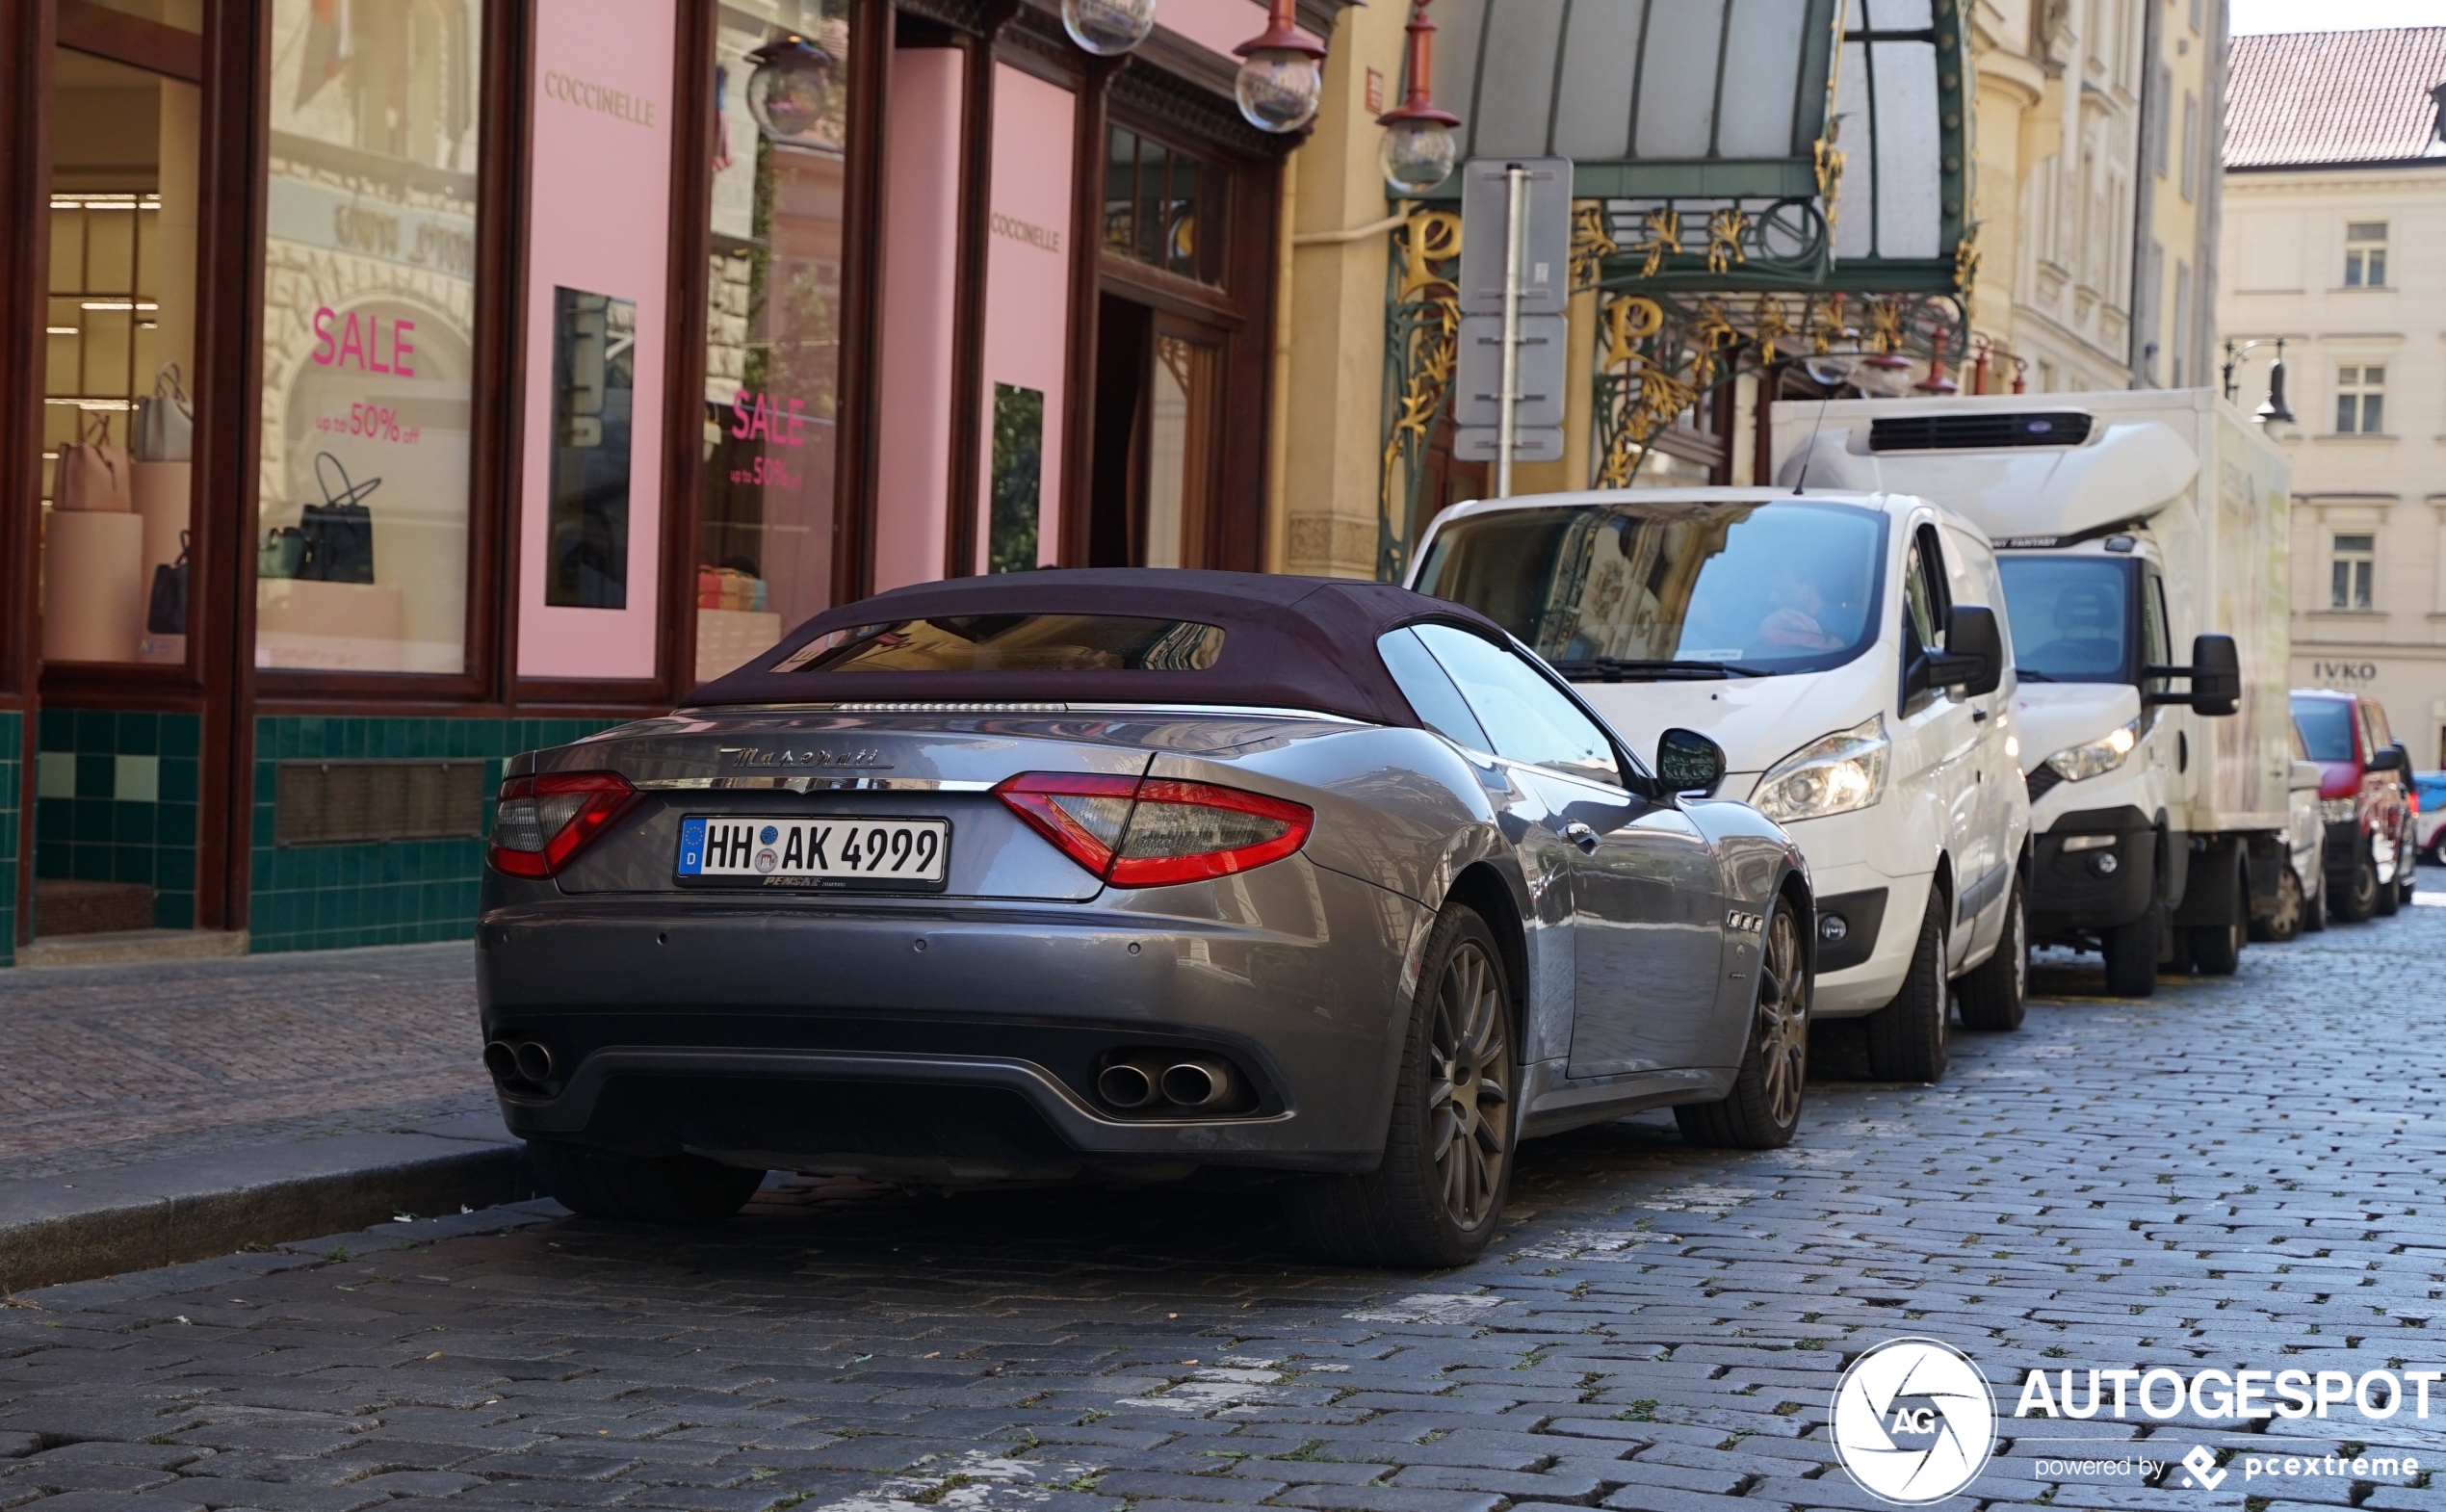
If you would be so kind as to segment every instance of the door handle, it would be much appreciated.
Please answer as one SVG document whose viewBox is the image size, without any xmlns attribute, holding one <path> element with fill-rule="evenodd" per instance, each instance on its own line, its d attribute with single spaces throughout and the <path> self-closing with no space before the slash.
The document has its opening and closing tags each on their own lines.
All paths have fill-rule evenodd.
<svg viewBox="0 0 2446 1512">
<path fill-rule="evenodd" d="M 1574 821 L 1567 824 L 1562 831 L 1563 838 L 1579 847 L 1585 853 L 1593 854 L 1599 846 L 1599 834 L 1585 822 Z"/>
<path fill-rule="evenodd" d="M 1986 722 L 1990 717 L 1989 712 L 1983 709 L 1974 709 L 1972 716 L 1974 722 Z"/>
</svg>

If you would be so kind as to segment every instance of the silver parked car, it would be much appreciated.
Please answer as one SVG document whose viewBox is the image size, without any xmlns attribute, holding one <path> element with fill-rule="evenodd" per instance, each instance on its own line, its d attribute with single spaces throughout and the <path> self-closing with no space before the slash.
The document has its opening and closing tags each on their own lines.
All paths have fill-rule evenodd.
<svg viewBox="0 0 2446 1512">
<path fill-rule="evenodd" d="M 944 1185 L 1083 1177 L 1143 1184 L 1219 1166 L 1280 1172 L 1292 1227 L 1321 1256 L 1362 1263 L 1444 1266 L 1474 1256 L 1496 1229 L 1519 1140 L 1668 1104 L 1700 1141 L 1755 1148 L 1787 1141 L 1802 1111 L 1813 929 L 1805 867 L 1785 835 L 1744 804 L 1708 800 L 1723 755 L 1702 737 L 1670 731 L 1652 775 L 1553 673 L 1484 617 L 1390 586 L 1203 571 L 1042 571 L 912 587 L 824 613 L 675 713 L 513 761 L 499 798 L 479 937 L 481 1014 L 502 1108 L 554 1196 L 595 1216 L 710 1222 L 738 1210 L 768 1168 Z"/>
</svg>

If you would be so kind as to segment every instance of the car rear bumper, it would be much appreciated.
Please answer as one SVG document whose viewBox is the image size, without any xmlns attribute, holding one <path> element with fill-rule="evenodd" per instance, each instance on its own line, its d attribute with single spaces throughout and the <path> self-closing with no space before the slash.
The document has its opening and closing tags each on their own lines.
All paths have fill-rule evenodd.
<svg viewBox="0 0 2446 1512">
<path fill-rule="evenodd" d="M 542 1043 L 554 1060 L 548 1080 L 499 1086 L 503 1113 L 512 1132 L 648 1155 L 689 1149 L 747 1165 L 955 1179 L 1061 1175 L 1093 1165 L 1187 1162 L 1331 1170 L 1369 1169 L 1380 1157 L 1406 1007 L 1404 967 L 1430 922 L 1418 904 L 1296 858 L 1217 884 L 1106 896 L 1090 905 L 948 904 L 941 899 L 533 899 L 488 908 L 479 931 L 479 990 L 485 1037 Z M 1116 1109 L 1098 1096 L 1097 1073 L 1118 1056 L 1223 1060 L 1241 1089 L 1221 1110 Z"/>
</svg>

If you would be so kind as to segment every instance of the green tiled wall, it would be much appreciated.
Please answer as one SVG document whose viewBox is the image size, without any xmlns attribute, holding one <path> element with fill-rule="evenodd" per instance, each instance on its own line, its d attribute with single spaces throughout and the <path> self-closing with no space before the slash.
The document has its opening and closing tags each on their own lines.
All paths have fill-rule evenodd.
<svg viewBox="0 0 2446 1512">
<path fill-rule="evenodd" d="M 36 873 L 38 877 L 143 883 L 155 888 L 155 926 L 183 930 L 195 926 L 200 720 L 196 715 L 47 709 L 38 715 L 38 760 L 35 838 Z"/>
<path fill-rule="evenodd" d="M 0 711 L 0 967 L 13 966 L 15 936 L 19 821 L 18 806 L 21 791 L 19 755 L 21 748 L 22 716 L 14 711 Z"/>
<path fill-rule="evenodd" d="M 502 761 L 521 751 L 569 743 L 615 723 L 610 720 L 452 717 L 261 717 L 256 719 L 254 793 L 249 925 L 251 951 L 267 952 L 455 939 L 473 935 L 484 846 L 476 838 L 282 847 L 274 845 L 278 764 L 285 760 L 320 760 L 481 758 L 487 762 L 486 792 L 498 789 Z"/>
</svg>

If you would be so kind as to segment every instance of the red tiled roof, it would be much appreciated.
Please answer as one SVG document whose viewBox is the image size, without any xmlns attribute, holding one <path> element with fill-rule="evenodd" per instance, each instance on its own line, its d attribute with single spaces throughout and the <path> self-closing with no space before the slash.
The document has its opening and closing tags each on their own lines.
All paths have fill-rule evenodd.
<svg viewBox="0 0 2446 1512">
<path fill-rule="evenodd" d="M 2446 162 L 2446 144 L 2436 140 L 2440 104 L 2430 92 L 2446 83 L 2446 25 L 2252 35 L 2232 38 L 2224 148 L 2225 167 L 2238 169 L 2415 160 L 2433 156 Z"/>
</svg>

